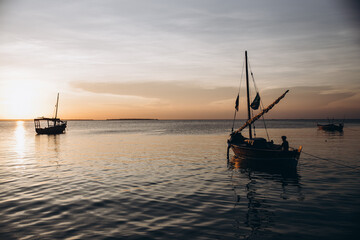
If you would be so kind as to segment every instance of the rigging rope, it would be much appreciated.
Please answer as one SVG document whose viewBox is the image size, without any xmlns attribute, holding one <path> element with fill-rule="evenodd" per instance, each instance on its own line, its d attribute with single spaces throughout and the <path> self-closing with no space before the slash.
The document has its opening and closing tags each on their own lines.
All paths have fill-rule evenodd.
<svg viewBox="0 0 360 240">
<path fill-rule="evenodd" d="M 243 77 L 244 68 L 245 62 L 243 62 L 242 72 L 241 75 L 240 82 L 239 86 L 238 93 L 240 93 L 241 86 L 241 82 L 243 81 L 241 81 Z"/>
<path fill-rule="evenodd" d="M 255 139 L 256 137 L 256 130 L 255 123 L 251 126 L 253 126 L 254 134 Z M 254 113 L 252 112 L 254 112 L 252 108 L 251 109 L 251 117 L 253 118 L 254 117 Z"/>
<path fill-rule="evenodd" d="M 346 129 L 348 129 L 352 131 L 360 131 L 360 129 L 348 128 L 347 126 Z"/>
<path fill-rule="evenodd" d="M 307 155 L 318 159 L 327 161 L 341 166 L 353 169 L 357 171 L 360 171 L 360 166 L 355 167 L 353 166 L 348 165 L 340 163 L 334 160 L 329 159 L 320 157 L 306 152 L 302 151 L 302 153 Z"/>
<path fill-rule="evenodd" d="M 238 92 L 238 96 L 240 96 L 240 92 L 241 86 L 243 76 L 245 61 L 243 64 L 242 71 L 240 79 L 239 87 Z M 232 128 L 232 133 L 233 131 L 235 122 L 237 110 L 235 109 L 233 121 Z M 240 98 L 239 97 L 239 102 L 240 102 Z M 240 104 L 239 105 L 238 107 L 240 107 Z"/>
<path fill-rule="evenodd" d="M 255 82 L 254 76 L 251 68 L 251 66 L 249 60 L 248 63 L 252 79 L 254 86 L 255 89 L 257 94 L 259 93 L 257 86 Z M 264 125 L 264 126 L 266 133 L 268 141 L 270 141 L 270 139 L 267 128 L 265 120 L 264 115 L 262 117 Z M 260 110 L 262 111 L 264 108 L 262 100 L 262 98 L 260 98 Z M 255 124 L 254 126 L 254 131 L 255 129 Z"/>
</svg>

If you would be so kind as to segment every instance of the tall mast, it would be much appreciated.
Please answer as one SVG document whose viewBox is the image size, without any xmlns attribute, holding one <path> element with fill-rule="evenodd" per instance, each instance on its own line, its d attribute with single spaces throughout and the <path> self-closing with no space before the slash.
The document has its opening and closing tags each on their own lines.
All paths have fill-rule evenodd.
<svg viewBox="0 0 360 240">
<path fill-rule="evenodd" d="M 55 120 L 57 118 L 58 106 L 59 96 L 59 92 L 57 95 L 57 100 L 56 107 Z"/>
<path fill-rule="evenodd" d="M 252 119 L 251 118 L 250 105 L 249 88 L 249 84 L 248 69 L 248 64 L 247 51 L 245 51 L 245 57 L 246 73 L 246 79 L 247 95 L 247 102 L 248 116 L 248 120 Z M 252 139 L 252 131 L 251 124 L 249 124 L 249 139 Z"/>
</svg>

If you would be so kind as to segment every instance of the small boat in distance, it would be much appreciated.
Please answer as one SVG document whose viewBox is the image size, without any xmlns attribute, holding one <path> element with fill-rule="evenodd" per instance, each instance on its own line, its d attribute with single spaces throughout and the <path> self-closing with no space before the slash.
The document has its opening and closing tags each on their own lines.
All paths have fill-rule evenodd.
<svg viewBox="0 0 360 240">
<path fill-rule="evenodd" d="M 336 123 L 323 124 L 319 124 L 318 122 L 317 126 L 319 130 L 330 131 L 338 131 L 342 132 L 343 130 L 344 124 L 342 123 L 334 124 Z"/>
<path fill-rule="evenodd" d="M 229 149 L 231 148 L 236 156 L 237 157 L 249 161 L 254 164 L 276 166 L 285 164 L 296 168 L 302 148 L 302 145 L 297 149 L 289 148 L 288 143 L 286 140 L 286 136 L 283 136 L 283 145 L 275 144 L 268 136 L 268 141 L 264 138 L 253 137 L 252 132 L 252 124 L 275 106 L 287 94 L 289 90 L 284 93 L 266 108 L 262 108 L 260 105 L 260 97 L 255 84 L 256 96 L 253 102 L 250 104 L 249 91 L 249 81 L 247 51 L 245 51 L 246 82 L 247 98 L 247 103 L 248 119 L 243 126 L 235 131 L 233 129 L 228 140 L 228 160 L 229 158 Z M 249 133 L 249 138 L 244 137 L 240 131 L 248 127 Z M 238 94 L 235 104 L 235 109 L 234 121 L 235 119 L 239 104 L 239 96 Z M 258 109 L 260 107 L 261 112 L 254 116 L 253 117 L 250 108 L 254 110 Z M 253 77 L 252 72 L 251 75 Z"/>
<path fill-rule="evenodd" d="M 35 129 L 36 133 L 39 134 L 44 134 L 51 135 L 64 133 L 65 129 L 66 129 L 67 123 L 66 121 L 63 121 L 58 118 L 57 117 L 58 108 L 59 96 L 59 92 L 57 96 L 56 110 L 55 117 L 53 118 L 47 118 L 43 117 L 34 119 Z M 44 127 L 41 126 L 44 125 Z"/>
</svg>

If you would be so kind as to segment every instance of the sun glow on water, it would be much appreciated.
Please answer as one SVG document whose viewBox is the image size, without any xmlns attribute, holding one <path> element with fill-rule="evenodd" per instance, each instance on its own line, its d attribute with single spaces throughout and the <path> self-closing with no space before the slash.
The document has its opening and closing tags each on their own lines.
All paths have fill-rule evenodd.
<svg viewBox="0 0 360 240">
<path fill-rule="evenodd" d="M 14 133 L 15 137 L 15 151 L 17 155 L 19 160 L 21 160 L 24 158 L 25 154 L 25 134 L 24 121 L 17 121 L 17 123 L 16 128 Z"/>
</svg>

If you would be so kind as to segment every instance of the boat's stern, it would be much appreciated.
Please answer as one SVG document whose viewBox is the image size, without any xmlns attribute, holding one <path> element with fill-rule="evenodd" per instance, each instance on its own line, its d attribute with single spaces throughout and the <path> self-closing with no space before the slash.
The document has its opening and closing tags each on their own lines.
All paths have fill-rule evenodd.
<svg viewBox="0 0 360 240">
<path fill-rule="evenodd" d="M 300 155 L 302 151 L 303 147 L 301 146 L 300 145 L 298 149 L 294 149 L 293 151 L 295 152 L 295 157 L 296 161 L 298 161 L 300 157 Z"/>
</svg>

